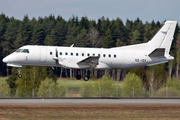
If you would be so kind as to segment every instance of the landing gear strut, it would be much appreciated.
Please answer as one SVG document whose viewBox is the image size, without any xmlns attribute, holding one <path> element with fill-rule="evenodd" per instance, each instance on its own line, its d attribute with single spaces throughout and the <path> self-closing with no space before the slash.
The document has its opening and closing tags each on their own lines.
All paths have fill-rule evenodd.
<svg viewBox="0 0 180 120">
<path fill-rule="evenodd" d="M 90 77 L 88 75 L 88 70 L 86 69 L 85 77 L 84 78 L 83 77 L 84 81 L 88 81 Z"/>
<path fill-rule="evenodd" d="M 76 75 L 76 79 L 79 80 L 81 79 L 81 72 L 82 71 L 78 70 L 78 74 Z"/>
<path fill-rule="evenodd" d="M 21 73 L 22 69 L 22 66 L 19 70 L 19 72 L 18 77 L 21 78 L 22 77 Z"/>
</svg>

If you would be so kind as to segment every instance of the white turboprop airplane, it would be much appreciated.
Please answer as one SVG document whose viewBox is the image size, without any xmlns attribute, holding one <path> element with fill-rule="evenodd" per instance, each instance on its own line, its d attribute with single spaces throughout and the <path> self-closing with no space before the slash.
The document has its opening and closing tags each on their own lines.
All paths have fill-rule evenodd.
<svg viewBox="0 0 180 120">
<path fill-rule="evenodd" d="M 89 69 L 123 69 L 140 67 L 145 66 L 149 66 L 164 63 L 174 59 L 174 57 L 170 56 L 169 53 L 174 33 L 176 27 L 177 21 L 166 21 L 163 26 L 151 40 L 146 43 L 132 45 L 112 48 L 107 49 L 103 48 L 89 48 L 77 47 L 73 47 L 73 45 L 69 47 L 46 46 L 28 45 L 24 46 L 20 48 L 11 54 L 5 57 L 3 60 L 4 63 L 7 63 L 7 66 L 20 67 L 19 75 L 17 76 L 21 77 L 22 65 L 41 66 L 57 66 L 67 68 L 79 69 L 86 69 L 86 71 Z M 89 80 L 89 77 L 86 72 L 84 79 L 85 81 Z M 79 71 L 76 78 L 81 80 L 81 75 Z"/>
</svg>

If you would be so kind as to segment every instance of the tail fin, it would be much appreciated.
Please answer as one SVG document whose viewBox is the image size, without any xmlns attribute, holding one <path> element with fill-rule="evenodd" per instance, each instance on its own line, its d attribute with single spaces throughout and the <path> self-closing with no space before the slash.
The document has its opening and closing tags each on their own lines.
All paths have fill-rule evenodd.
<svg viewBox="0 0 180 120">
<path fill-rule="evenodd" d="M 169 53 L 171 45 L 173 38 L 173 34 L 174 36 L 175 29 L 177 22 L 178 21 L 166 21 L 162 28 L 158 31 L 156 35 L 146 44 L 148 44 L 146 48 L 147 51 L 151 52 L 155 50 L 157 48 L 165 48 L 165 55 L 169 55 Z"/>
</svg>

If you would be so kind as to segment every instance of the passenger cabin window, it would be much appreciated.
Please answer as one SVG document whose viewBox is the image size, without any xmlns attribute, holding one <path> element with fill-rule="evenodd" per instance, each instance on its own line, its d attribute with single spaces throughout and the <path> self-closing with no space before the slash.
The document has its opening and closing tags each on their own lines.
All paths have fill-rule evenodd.
<svg viewBox="0 0 180 120">
<path fill-rule="evenodd" d="M 66 55 L 68 55 L 67 51 L 65 54 Z"/>
<path fill-rule="evenodd" d="M 25 49 L 21 52 L 24 53 L 29 53 L 29 50 L 27 49 Z"/>
<path fill-rule="evenodd" d="M 82 53 L 82 56 L 84 56 L 84 53 Z"/>
<path fill-rule="evenodd" d="M 95 56 L 95 54 L 92 55 Z"/>
<path fill-rule="evenodd" d="M 71 56 L 73 56 L 73 53 L 71 53 Z"/>
<path fill-rule="evenodd" d="M 60 55 L 62 55 L 62 52 L 60 52 Z"/>
<path fill-rule="evenodd" d="M 90 56 L 89 52 L 87 55 L 88 56 Z"/>
<path fill-rule="evenodd" d="M 76 56 L 78 56 L 78 53 L 76 53 Z"/>
<path fill-rule="evenodd" d="M 97 55 L 100 57 L 100 54 Z"/>
<path fill-rule="evenodd" d="M 114 55 L 114 58 L 116 58 L 116 55 Z"/>
<path fill-rule="evenodd" d="M 50 52 L 50 55 L 52 55 L 52 52 Z"/>
<path fill-rule="evenodd" d="M 106 57 L 105 53 L 104 55 L 103 53 L 103 57 Z"/>
<path fill-rule="evenodd" d="M 111 54 L 109 54 L 109 57 L 111 57 Z"/>
</svg>

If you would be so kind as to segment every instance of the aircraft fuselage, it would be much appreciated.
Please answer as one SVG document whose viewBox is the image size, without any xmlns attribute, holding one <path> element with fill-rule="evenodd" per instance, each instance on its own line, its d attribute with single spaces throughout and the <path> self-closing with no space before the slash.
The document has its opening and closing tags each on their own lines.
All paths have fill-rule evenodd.
<svg viewBox="0 0 180 120">
<path fill-rule="evenodd" d="M 28 46 L 24 46 L 19 49 L 21 51 L 17 52 L 17 51 L 9 55 L 5 58 L 2 61 L 8 63 L 9 66 L 13 66 L 18 67 L 22 65 L 43 66 L 56 66 L 55 60 L 53 60 L 53 57 L 55 57 L 55 50 L 57 49 L 58 53 L 58 57 L 59 65 L 66 68 L 82 69 L 89 68 L 89 66 L 83 65 L 79 65 L 76 63 L 90 56 L 99 56 L 98 65 L 94 68 L 99 69 L 123 69 L 139 67 L 149 65 L 154 63 L 158 63 L 163 61 L 166 62 L 173 59 L 172 57 L 168 58 L 167 57 L 163 57 L 157 58 L 158 57 L 153 58 L 148 56 L 146 52 L 146 51 L 131 49 L 133 50 L 127 50 L 121 49 L 121 47 L 114 49 L 94 48 L 90 48 L 70 47 L 66 47 L 46 46 L 40 46 L 26 45 Z M 21 52 L 24 50 L 28 50 L 28 52 Z"/>
</svg>

